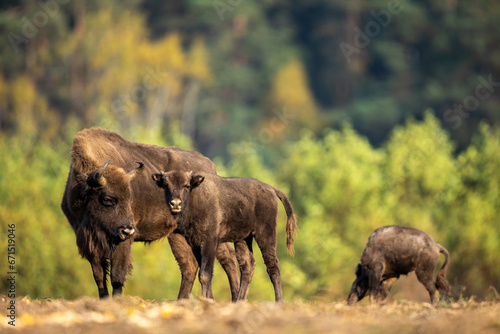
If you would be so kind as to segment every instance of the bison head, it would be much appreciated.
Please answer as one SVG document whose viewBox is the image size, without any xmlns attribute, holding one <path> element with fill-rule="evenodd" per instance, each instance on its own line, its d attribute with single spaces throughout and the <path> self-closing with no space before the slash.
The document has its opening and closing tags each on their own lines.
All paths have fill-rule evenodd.
<svg viewBox="0 0 500 334">
<path fill-rule="evenodd" d="M 367 272 L 361 264 L 358 264 L 355 271 L 356 277 L 352 285 L 349 295 L 347 299 L 348 304 L 351 305 L 355 303 L 364 298 L 368 291 L 369 285 L 369 280 Z"/>
<path fill-rule="evenodd" d="M 87 248 L 92 253 L 92 247 L 104 248 L 109 248 L 110 244 L 117 244 L 130 238 L 135 232 L 135 228 L 132 209 L 132 191 L 130 182 L 144 170 L 144 162 L 136 161 L 139 165 L 137 168 L 127 173 L 123 169 L 112 166 L 109 166 L 110 160 L 109 160 L 95 171 L 87 175 L 80 175 L 81 184 L 84 195 L 80 214 L 83 218 L 84 223 L 77 235 L 77 242 L 80 249 L 84 254 Z"/>
<path fill-rule="evenodd" d="M 200 185 L 203 181 L 204 177 L 200 175 L 193 175 L 193 172 L 172 171 L 170 172 L 162 172 L 151 175 L 153 179 L 159 187 L 162 187 L 165 191 L 165 196 L 166 202 L 170 209 L 171 213 L 175 215 L 183 212 L 189 203 L 190 191 Z"/>
</svg>

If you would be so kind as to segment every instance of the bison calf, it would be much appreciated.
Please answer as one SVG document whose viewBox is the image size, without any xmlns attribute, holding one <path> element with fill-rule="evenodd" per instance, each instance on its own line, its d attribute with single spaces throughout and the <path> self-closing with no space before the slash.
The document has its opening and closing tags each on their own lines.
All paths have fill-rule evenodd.
<svg viewBox="0 0 500 334">
<path fill-rule="evenodd" d="M 429 293 L 431 302 L 433 305 L 436 301 L 437 288 L 450 292 L 450 287 L 445 277 L 446 272 L 449 262 L 449 254 L 446 249 L 434 241 L 432 237 L 422 231 L 413 228 L 397 226 L 385 226 L 374 231 L 370 236 L 361 257 L 361 261 L 356 268 L 356 278 L 352 285 L 347 301 L 350 305 L 364 298 L 368 291 L 371 304 L 385 299 L 393 284 L 401 275 L 405 275 L 414 270 L 418 279 L 425 287 Z M 434 269 L 439 260 L 440 253 L 444 254 L 445 260 L 436 278 L 434 280 Z"/>
<path fill-rule="evenodd" d="M 211 173 L 199 172 L 172 171 L 153 174 L 152 178 L 159 186 L 164 188 L 166 201 L 171 211 L 177 218 L 200 264 L 199 280 L 202 286 L 202 296 L 209 298 L 208 292 L 211 288 L 214 260 L 218 243 L 234 242 L 236 254 L 241 269 L 241 281 L 237 301 L 246 300 L 255 265 L 251 242 L 255 239 L 262 253 L 268 274 L 274 286 L 276 302 L 283 302 L 279 264 L 276 253 L 277 237 L 278 197 L 281 201 L 287 214 L 286 232 L 288 252 L 293 256 L 293 237 L 296 227 L 296 221 L 291 204 L 285 194 L 278 189 L 255 179 L 241 178 L 224 178 Z"/>
</svg>

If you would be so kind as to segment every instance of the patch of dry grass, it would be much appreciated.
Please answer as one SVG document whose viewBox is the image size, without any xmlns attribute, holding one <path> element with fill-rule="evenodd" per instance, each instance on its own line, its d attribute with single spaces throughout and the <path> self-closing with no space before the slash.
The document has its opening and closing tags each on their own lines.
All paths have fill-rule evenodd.
<svg viewBox="0 0 500 334">
<path fill-rule="evenodd" d="M 288 333 L 433 333 L 500 333 L 500 302 L 477 302 L 473 300 L 444 304 L 434 307 L 427 303 L 420 303 L 401 301 L 379 306 L 371 306 L 364 304 L 348 307 L 345 302 L 319 303 L 305 302 L 287 303 L 278 306 L 273 303 L 238 303 L 214 302 L 202 299 L 162 302 L 143 300 L 137 297 L 123 297 L 100 301 L 95 298 L 85 297 L 72 301 L 60 299 L 54 300 L 34 300 L 27 297 L 16 301 L 16 327 L 8 326 L 9 319 L 3 315 L 0 324 L 0 332 L 49 333 L 118 333 L 122 334 L 133 333 L 232 333 L 245 334 Z M 0 307 L 6 311 L 9 301 L 6 296 L 0 296 Z"/>
</svg>

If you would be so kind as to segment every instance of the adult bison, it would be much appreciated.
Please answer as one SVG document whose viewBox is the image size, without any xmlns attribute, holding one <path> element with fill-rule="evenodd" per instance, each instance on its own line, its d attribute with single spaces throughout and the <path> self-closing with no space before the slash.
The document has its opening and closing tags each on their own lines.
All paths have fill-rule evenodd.
<svg viewBox="0 0 500 334">
<path fill-rule="evenodd" d="M 398 226 L 385 226 L 375 230 L 370 236 L 361 257 L 360 263 L 356 267 L 356 276 L 347 300 L 348 304 L 352 304 L 362 299 L 368 292 L 371 304 L 385 299 L 393 284 L 401 275 L 405 275 L 414 270 L 417 277 L 429 292 L 431 303 L 435 304 L 436 300 L 437 289 L 445 290 L 449 293 L 451 289 L 445 277 L 449 261 L 449 254 L 446 249 L 434 241 L 432 237 L 426 233 L 414 228 Z M 436 278 L 434 278 L 434 269 L 439 260 L 440 253 L 444 254 L 445 260 Z"/>
<path fill-rule="evenodd" d="M 131 269 L 131 244 L 136 241 L 151 242 L 167 236 L 171 248 L 181 270 L 182 279 L 178 298 L 189 298 L 198 268 L 198 263 L 185 239 L 177 227 L 177 223 L 164 203 L 164 192 L 150 181 L 150 175 L 159 170 L 203 170 L 215 173 L 215 166 L 210 160 L 197 152 L 184 150 L 174 147 L 165 147 L 129 142 L 114 132 L 99 128 L 84 129 L 75 136 L 71 150 L 71 165 L 62 201 L 61 207 L 75 233 L 79 253 L 90 262 L 100 298 L 108 296 L 107 275 L 109 273 L 114 294 L 121 294 L 127 275 Z M 221 244 L 217 252 L 217 257 L 227 274 L 229 279 L 233 301 L 237 296 L 239 281 L 234 250 L 227 244 Z"/>
</svg>

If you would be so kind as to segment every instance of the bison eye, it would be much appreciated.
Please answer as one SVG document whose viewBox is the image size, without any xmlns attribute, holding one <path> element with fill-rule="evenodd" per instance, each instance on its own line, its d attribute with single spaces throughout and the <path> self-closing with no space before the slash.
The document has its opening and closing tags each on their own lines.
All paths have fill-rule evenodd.
<svg viewBox="0 0 500 334">
<path fill-rule="evenodd" d="M 187 185 L 182 186 L 187 189 L 190 189 L 191 188 L 189 184 Z"/>
<path fill-rule="evenodd" d="M 103 196 L 105 197 L 101 197 L 100 200 L 101 204 L 105 206 L 112 206 L 116 205 L 117 200 L 114 198 L 107 196 Z"/>
</svg>

